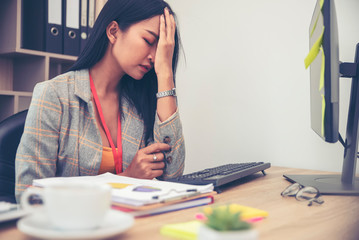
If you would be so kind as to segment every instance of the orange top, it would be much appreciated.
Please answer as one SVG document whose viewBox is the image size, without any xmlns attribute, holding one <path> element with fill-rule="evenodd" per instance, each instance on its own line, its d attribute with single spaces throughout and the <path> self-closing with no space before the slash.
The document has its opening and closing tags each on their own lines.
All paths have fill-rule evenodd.
<svg viewBox="0 0 359 240">
<path fill-rule="evenodd" d="M 112 148 L 103 146 L 102 159 L 100 167 L 98 174 L 102 174 L 108 172 L 112 173 L 116 173 L 115 168 L 114 156 L 113 155 Z"/>
</svg>

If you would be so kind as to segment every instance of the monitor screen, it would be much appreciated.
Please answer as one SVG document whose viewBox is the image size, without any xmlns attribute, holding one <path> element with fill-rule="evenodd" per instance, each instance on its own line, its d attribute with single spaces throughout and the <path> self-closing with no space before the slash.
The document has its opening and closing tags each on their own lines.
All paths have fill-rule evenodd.
<svg viewBox="0 0 359 240">
<path fill-rule="evenodd" d="M 328 0 L 324 1 L 317 1 L 309 29 L 309 41 L 311 57 L 310 66 L 310 87 L 311 127 L 318 135 L 326 141 L 333 143 L 338 141 L 339 113 L 339 61 L 338 32 L 337 21 L 335 8 L 333 0 Z"/>
</svg>

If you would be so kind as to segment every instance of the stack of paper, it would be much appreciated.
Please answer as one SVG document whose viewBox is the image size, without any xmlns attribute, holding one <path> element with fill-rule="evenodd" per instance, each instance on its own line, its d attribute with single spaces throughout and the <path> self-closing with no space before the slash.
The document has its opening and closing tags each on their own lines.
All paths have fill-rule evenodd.
<svg viewBox="0 0 359 240">
<path fill-rule="evenodd" d="M 106 183 L 112 186 L 112 196 L 113 208 L 128 212 L 135 216 L 141 216 L 155 214 L 182 209 L 202 205 L 213 203 L 213 185 L 211 184 L 201 186 L 178 183 L 154 180 L 147 180 L 120 176 L 109 173 L 99 175 L 95 176 L 65 177 L 57 177 L 53 178 L 37 179 L 33 181 L 33 186 L 45 187 L 55 183 L 78 183 L 83 182 Z"/>
</svg>

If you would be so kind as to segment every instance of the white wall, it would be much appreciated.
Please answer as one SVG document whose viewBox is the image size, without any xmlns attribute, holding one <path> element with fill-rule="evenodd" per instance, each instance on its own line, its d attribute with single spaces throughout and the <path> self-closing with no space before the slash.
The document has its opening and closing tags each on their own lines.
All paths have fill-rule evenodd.
<svg viewBox="0 0 359 240">
<path fill-rule="evenodd" d="M 221 0 L 167 0 L 177 14 L 186 60 L 181 57 L 177 77 L 177 88 L 179 96 L 179 104 L 186 145 L 186 173 L 221 164 L 235 162 L 258 161 L 270 162 L 274 166 L 280 166 L 335 171 L 341 171 L 343 154 L 343 148 L 340 143 L 332 144 L 326 143 L 311 130 L 310 123 L 309 82 L 309 70 L 304 69 L 304 59 L 309 51 L 308 40 L 309 26 L 316 0 Z M 359 0 L 336 0 L 339 30 L 341 61 L 353 61 L 355 44 L 359 41 Z M 345 134 L 350 79 L 342 79 L 341 92 L 341 132 Z"/>
</svg>

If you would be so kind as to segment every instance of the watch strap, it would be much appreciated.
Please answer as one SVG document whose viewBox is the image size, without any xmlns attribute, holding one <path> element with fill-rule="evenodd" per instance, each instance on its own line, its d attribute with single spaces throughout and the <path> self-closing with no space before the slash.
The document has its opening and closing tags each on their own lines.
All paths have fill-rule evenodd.
<svg viewBox="0 0 359 240">
<path fill-rule="evenodd" d="M 176 89 L 174 88 L 170 90 L 169 90 L 156 93 L 156 97 L 159 98 L 165 97 L 168 96 L 176 96 Z"/>
</svg>

